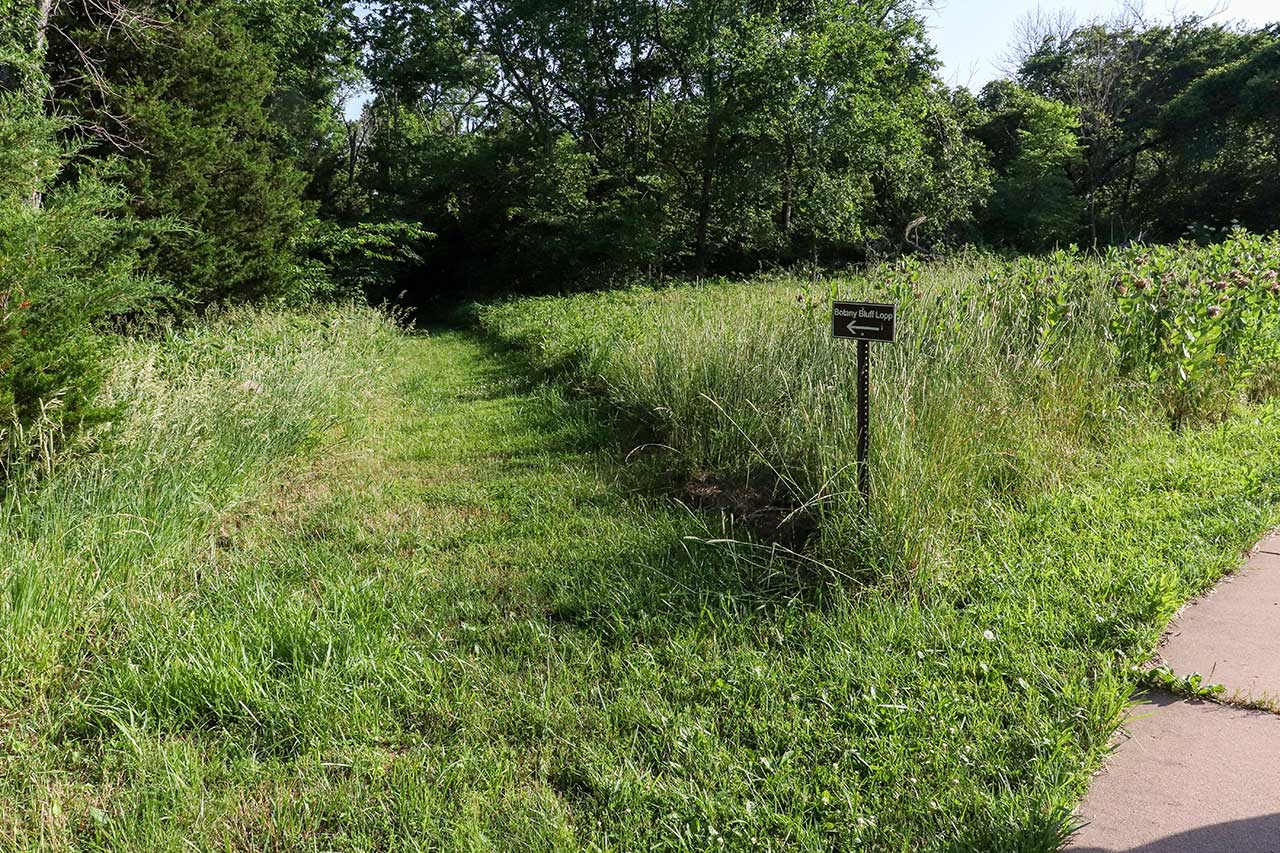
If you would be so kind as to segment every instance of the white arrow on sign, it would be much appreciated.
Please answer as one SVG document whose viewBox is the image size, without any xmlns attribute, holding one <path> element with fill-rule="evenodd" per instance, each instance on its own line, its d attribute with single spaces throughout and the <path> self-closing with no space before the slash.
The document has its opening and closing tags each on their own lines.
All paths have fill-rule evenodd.
<svg viewBox="0 0 1280 853">
<path fill-rule="evenodd" d="M 847 327 L 850 332 L 861 331 L 881 331 L 881 326 L 874 326 L 856 325 L 856 321 L 851 321 Z"/>
</svg>

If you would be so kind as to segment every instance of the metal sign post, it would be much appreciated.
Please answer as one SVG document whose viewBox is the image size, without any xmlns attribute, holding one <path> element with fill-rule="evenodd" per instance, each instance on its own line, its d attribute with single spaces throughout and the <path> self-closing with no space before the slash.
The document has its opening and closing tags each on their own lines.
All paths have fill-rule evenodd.
<svg viewBox="0 0 1280 853">
<path fill-rule="evenodd" d="M 868 457 L 869 447 L 869 431 L 870 341 L 893 342 L 895 338 L 896 305 L 891 304 L 834 301 L 832 312 L 832 332 L 834 338 L 857 340 L 857 460 L 859 489 L 865 500 L 870 495 Z"/>
</svg>

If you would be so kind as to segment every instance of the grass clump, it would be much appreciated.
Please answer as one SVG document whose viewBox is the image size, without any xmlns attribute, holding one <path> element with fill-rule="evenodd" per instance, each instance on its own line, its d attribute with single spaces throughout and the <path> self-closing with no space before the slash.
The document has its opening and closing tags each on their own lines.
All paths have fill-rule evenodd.
<svg viewBox="0 0 1280 853">
<path fill-rule="evenodd" d="M 1280 266 L 1280 240 L 1237 233 L 1228 243 L 1211 247 L 1137 247 L 1099 257 L 1067 252 L 1010 262 L 973 254 L 930 265 L 907 261 L 814 285 L 786 277 L 513 301 L 483 308 L 480 322 L 496 338 L 525 347 L 541 367 L 562 370 L 654 427 L 658 441 L 675 450 L 685 471 L 713 470 L 760 482 L 786 503 L 819 518 L 818 555 L 840 566 L 884 579 L 909 577 L 926 567 L 944 566 L 955 540 L 972 534 L 975 519 L 995 506 L 1016 506 L 1067 481 L 1102 452 L 1156 430 L 1220 419 L 1237 403 L 1264 398 L 1280 361 L 1276 271 Z M 873 346 L 872 501 L 866 506 L 856 491 L 854 346 L 831 339 L 829 302 L 832 297 L 892 301 L 899 305 L 897 343 Z"/>
<path fill-rule="evenodd" d="M 216 517 L 259 489 L 268 474 L 293 455 L 339 430 L 353 428 L 364 382 L 396 337 L 385 320 L 369 310 L 342 310 L 287 313 L 235 311 L 199 325 L 124 338 L 112 347 L 118 355 L 98 402 L 116 417 L 70 448 L 30 459 L 15 471 L 0 503 L 0 713 L 28 720 L 53 713 L 81 678 L 83 665 L 129 629 L 138 608 L 166 599 L 195 582 L 192 551 L 204 542 Z"/>
</svg>

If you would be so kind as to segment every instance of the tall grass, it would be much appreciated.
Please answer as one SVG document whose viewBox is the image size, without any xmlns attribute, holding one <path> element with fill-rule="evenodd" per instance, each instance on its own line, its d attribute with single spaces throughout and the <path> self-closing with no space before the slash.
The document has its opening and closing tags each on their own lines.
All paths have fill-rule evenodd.
<svg viewBox="0 0 1280 853">
<path fill-rule="evenodd" d="M 1047 258 L 1010 262 L 968 254 L 932 265 L 905 262 L 813 285 L 786 277 L 509 302 L 481 309 L 481 323 L 501 339 L 528 347 L 543 366 L 562 369 L 651 421 L 688 471 L 707 468 L 763 481 L 820 520 L 819 553 L 882 578 L 910 576 L 925 566 L 945 566 L 950 542 L 969 534 L 983 506 L 1020 502 L 1055 486 L 1104 449 L 1144 429 L 1220 415 L 1275 370 L 1280 337 L 1273 271 L 1280 266 L 1280 239 L 1239 235 L 1220 247 L 1137 248 L 1096 256 L 1062 252 Z M 899 305 L 897 343 L 872 346 L 871 502 L 865 505 L 855 486 L 855 347 L 831 338 L 829 301 L 834 297 L 892 301 Z M 1155 274 L 1160 282 L 1136 287 L 1130 282 Z"/>
<path fill-rule="evenodd" d="M 334 317 L 249 315 L 211 329 L 130 342 L 111 392 L 131 404 L 94 452 L 60 462 L 49 480 L 7 503 L 3 541 L 4 636 L 0 720 L 0 848 L 123 850 L 701 850 L 705 849 L 1052 850 L 1160 629 L 1181 602 L 1221 576 L 1280 508 L 1280 422 L 1275 405 L 1256 407 L 1219 428 L 1173 432 L 1153 402 L 1153 428 L 1111 465 L 976 527 L 980 535 L 955 543 L 954 570 L 918 595 L 873 594 L 852 585 L 813 583 L 791 558 L 760 560 L 756 549 L 697 546 L 706 518 L 644 495 L 664 481 L 659 456 L 626 467 L 602 412 L 554 389 L 529 389 L 471 335 L 447 334 L 395 344 L 378 318 L 357 311 Z M 333 432 L 358 441 L 303 458 L 291 454 Z M 695 409 L 736 441 L 713 405 Z M 649 326 L 614 311 L 617 328 Z M 649 294 L 678 308 L 679 294 Z"/>
<path fill-rule="evenodd" d="M 163 599 L 189 575 L 192 549 L 208 546 L 216 517 L 262 485 L 266 474 L 289 456 L 337 431 L 355 428 L 365 384 L 391 352 L 396 338 L 393 325 L 374 311 L 350 308 L 287 313 L 235 311 L 192 328 L 148 332 L 121 340 L 103 401 L 117 418 L 69 449 L 65 460 L 39 459 L 12 479 L 0 503 L 0 715 L 52 713 L 59 694 L 76 679 L 81 663 L 128 626 L 129 614 L 149 600 Z"/>
</svg>

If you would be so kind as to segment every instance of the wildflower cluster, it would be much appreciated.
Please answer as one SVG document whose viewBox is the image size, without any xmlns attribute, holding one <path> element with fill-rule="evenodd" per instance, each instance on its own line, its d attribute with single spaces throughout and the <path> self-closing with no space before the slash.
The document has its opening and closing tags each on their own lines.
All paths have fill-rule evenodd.
<svg viewBox="0 0 1280 853">
<path fill-rule="evenodd" d="M 1238 229 L 1220 243 L 1202 247 L 1190 243 L 1110 249 L 1092 264 L 1088 256 L 1075 249 L 1011 262 L 1003 272 L 1004 290 L 1022 300 L 1021 313 L 1039 339 L 1052 344 L 1062 325 L 1083 310 L 1101 278 L 1112 305 L 1106 334 L 1123 375 L 1148 385 L 1163 399 L 1175 423 L 1193 416 L 1220 413 L 1224 405 L 1243 394 L 1269 393 L 1259 385 L 1280 374 L 1280 235 L 1259 236 Z"/>
</svg>

